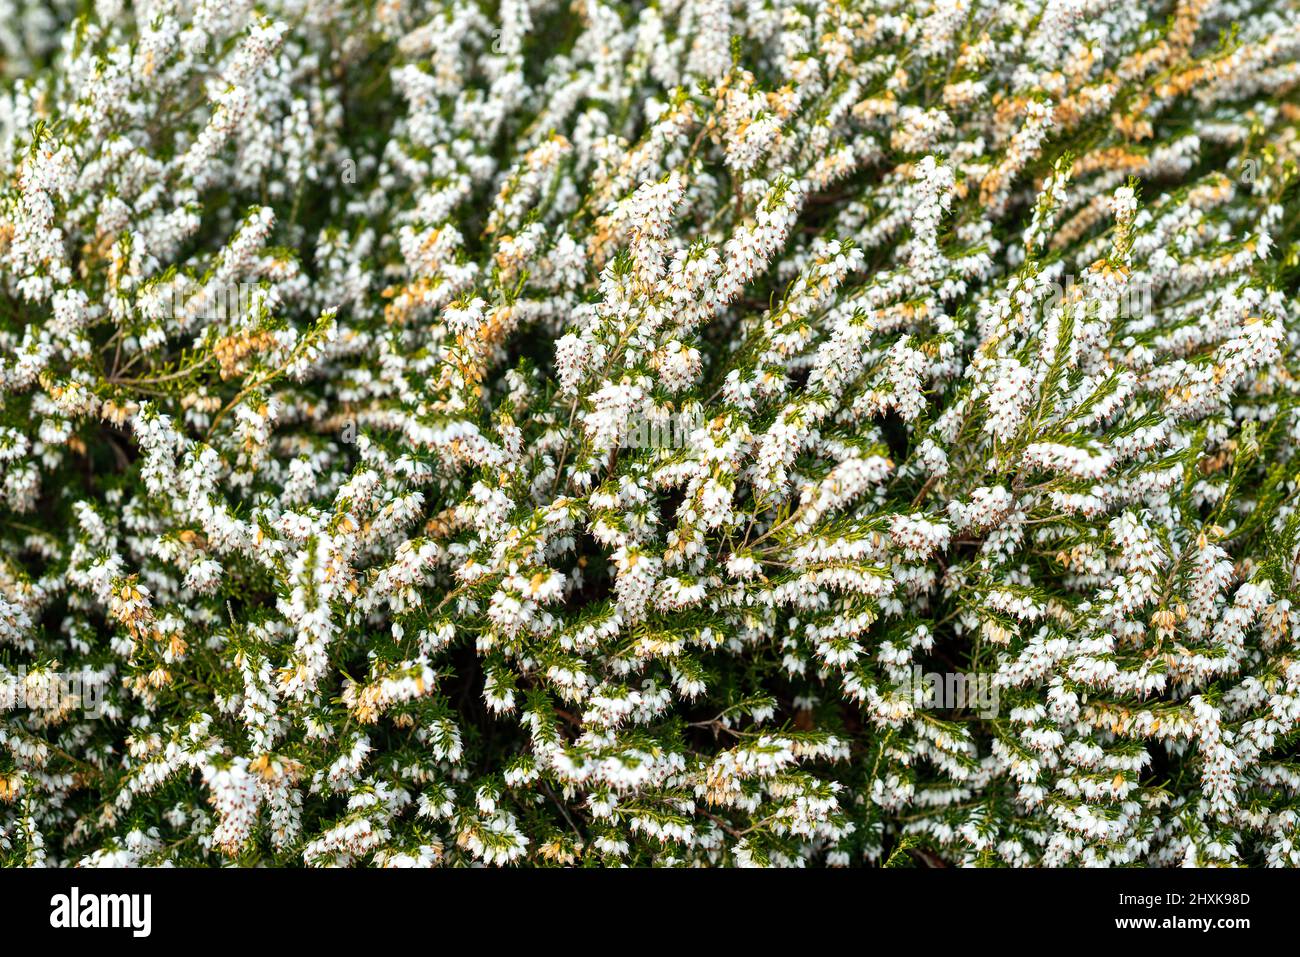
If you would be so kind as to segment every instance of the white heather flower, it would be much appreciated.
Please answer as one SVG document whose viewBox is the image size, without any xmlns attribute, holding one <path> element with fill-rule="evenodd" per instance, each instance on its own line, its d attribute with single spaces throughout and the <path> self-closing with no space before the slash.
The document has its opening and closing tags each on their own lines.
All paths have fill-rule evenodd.
<svg viewBox="0 0 1300 957">
<path fill-rule="evenodd" d="M 909 4 L 579 4 L 325 4 L 238 0 L 133 5 L 0 3 L 0 675 L 0 866 L 846 866 L 882 862 L 911 840 L 949 866 L 1295 865 L 1300 859 L 1292 752 L 1300 719 L 1296 515 L 1300 310 L 1287 283 L 1298 236 L 1291 183 L 1300 155 L 1294 100 L 1299 15 L 1287 4 L 1121 4 L 1108 0 L 930 0 Z"/>
</svg>

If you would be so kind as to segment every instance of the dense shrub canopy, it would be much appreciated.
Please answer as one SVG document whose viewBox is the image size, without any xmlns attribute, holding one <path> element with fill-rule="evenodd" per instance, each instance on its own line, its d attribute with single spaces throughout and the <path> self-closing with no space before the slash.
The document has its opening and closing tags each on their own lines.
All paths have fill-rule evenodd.
<svg viewBox="0 0 1300 957">
<path fill-rule="evenodd" d="M 147 0 L 2 0 L 0 30 L 0 864 L 211 864 L 1300 864 L 1300 619 L 1292 608 L 1298 581 L 1300 13 L 1289 0 L 661 0 L 647 4 L 598 0 Z"/>
</svg>

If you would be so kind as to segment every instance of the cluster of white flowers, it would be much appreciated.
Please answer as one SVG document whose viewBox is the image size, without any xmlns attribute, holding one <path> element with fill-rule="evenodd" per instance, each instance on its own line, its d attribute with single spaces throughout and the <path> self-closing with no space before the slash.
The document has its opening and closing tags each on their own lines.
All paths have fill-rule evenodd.
<svg viewBox="0 0 1300 957">
<path fill-rule="evenodd" d="M 1300 614 L 1300 101 L 1300 12 L 1268 0 L 1141 4 L 1093 0 L 731 0 L 304 3 L 300 0 L 101 0 L 7 5 L 0 51 L 0 864 L 488 864 L 847 865 L 917 859 L 1005 865 L 1300 864 Z M 28 707 L 30 676 L 76 672 L 105 683 L 93 714 L 69 701 Z M 917 695 L 911 676 L 925 670 L 996 692 L 994 709 Z"/>
</svg>

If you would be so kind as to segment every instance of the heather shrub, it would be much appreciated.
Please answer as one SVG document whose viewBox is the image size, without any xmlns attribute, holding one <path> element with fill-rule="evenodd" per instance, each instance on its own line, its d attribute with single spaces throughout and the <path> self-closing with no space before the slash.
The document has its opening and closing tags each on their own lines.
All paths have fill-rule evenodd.
<svg viewBox="0 0 1300 957">
<path fill-rule="evenodd" d="M 1292 608 L 1298 577 L 1300 12 L 1282 1 L 662 0 L 656 2 L 237 0 L 12 1 L 0 29 L 0 864 L 237 865 L 1298 865 L 1300 622 Z"/>
</svg>

